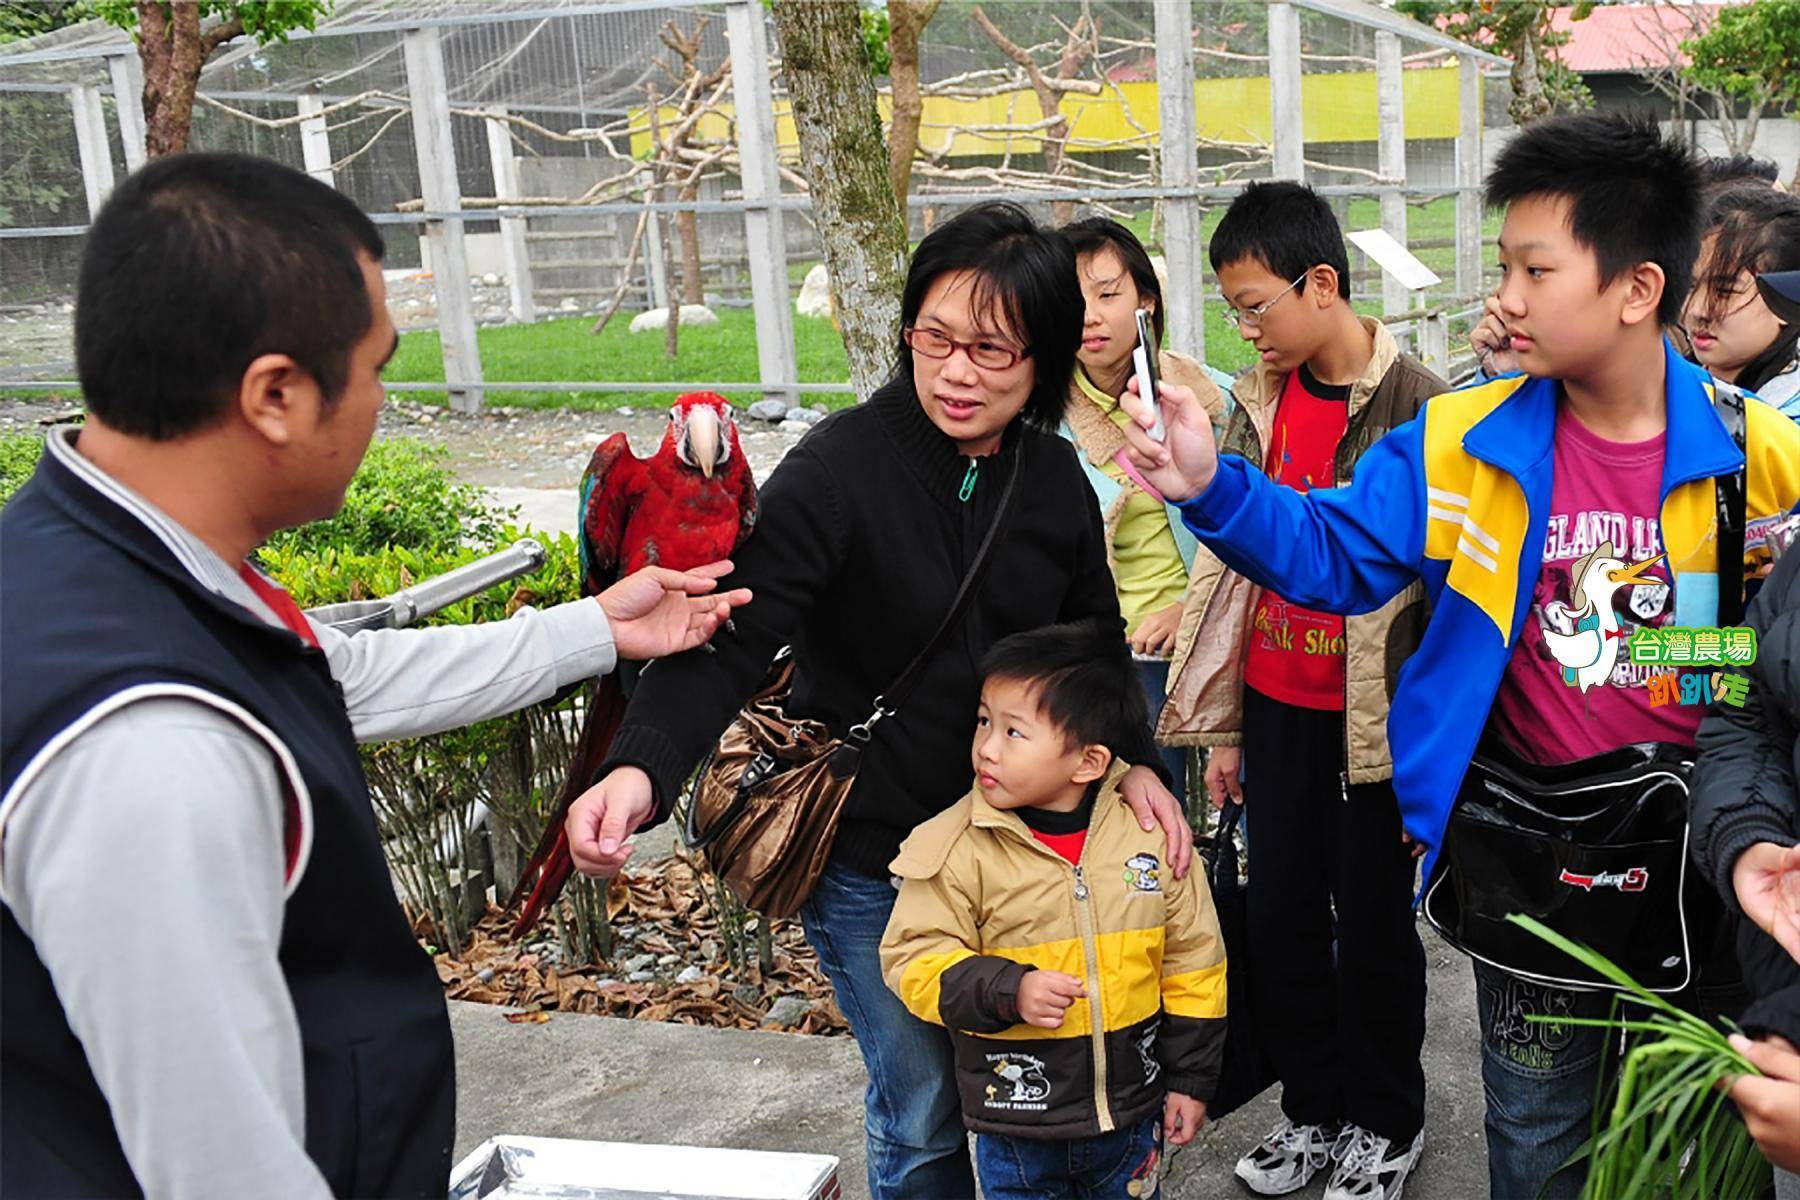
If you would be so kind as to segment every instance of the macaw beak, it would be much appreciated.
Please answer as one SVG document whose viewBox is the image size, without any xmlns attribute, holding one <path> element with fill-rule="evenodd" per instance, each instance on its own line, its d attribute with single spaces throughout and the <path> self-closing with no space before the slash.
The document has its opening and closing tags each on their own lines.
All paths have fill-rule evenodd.
<svg viewBox="0 0 1800 1200">
<path fill-rule="evenodd" d="M 1620 585 L 1633 585 L 1648 582 L 1643 576 L 1643 572 L 1664 558 L 1665 554 L 1659 554 L 1651 558 L 1634 563 L 1623 569 L 1609 572 L 1608 576 L 1611 581 Z"/>
<path fill-rule="evenodd" d="M 687 440 L 690 459 L 702 472 L 709 481 L 713 476 L 719 452 L 721 429 L 717 413 L 711 407 L 699 406 L 690 411 L 687 421 Z"/>
</svg>

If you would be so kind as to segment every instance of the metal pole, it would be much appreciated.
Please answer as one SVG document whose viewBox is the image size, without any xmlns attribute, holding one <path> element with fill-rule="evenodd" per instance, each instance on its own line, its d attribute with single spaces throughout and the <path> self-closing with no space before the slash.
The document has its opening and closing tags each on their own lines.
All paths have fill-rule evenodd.
<svg viewBox="0 0 1800 1200">
<path fill-rule="evenodd" d="M 1478 188 L 1481 182 L 1482 166 L 1482 99 L 1479 60 L 1470 55 L 1459 56 L 1460 96 L 1460 129 L 1456 144 L 1457 183 L 1466 189 Z M 1479 191 L 1465 190 L 1457 196 L 1455 236 L 1457 240 L 1456 284 L 1459 295 L 1469 295 L 1482 290 L 1482 203 Z"/>
<path fill-rule="evenodd" d="M 777 141 L 769 74 L 770 65 L 763 8 L 754 0 L 735 0 L 727 6 L 727 25 L 737 123 L 736 130 L 742 173 L 747 245 L 756 325 L 760 377 L 767 397 L 792 402 L 795 394 L 778 384 L 797 378 L 797 371 L 782 213 L 771 204 L 779 195 L 780 183 L 776 168 Z"/>
<path fill-rule="evenodd" d="M 1285 0 L 1271 0 L 1268 10 L 1268 28 L 1272 122 L 1273 174 L 1275 178 L 1304 182 L 1304 135 L 1300 28 L 1298 10 Z"/>
<path fill-rule="evenodd" d="M 1433 313 L 1419 322 L 1420 335 L 1419 358 L 1427 367 L 1444 378 L 1448 378 L 1450 373 L 1450 360 L 1448 326 L 1444 313 Z"/>
<path fill-rule="evenodd" d="M 1402 49 L 1399 37 L 1391 32 L 1379 31 L 1375 36 L 1377 86 L 1378 90 L 1378 168 L 1385 181 L 1404 184 L 1407 172 L 1406 138 L 1404 124 Z M 1382 229 L 1403 246 L 1407 240 L 1407 214 L 1404 196 L 1399 193 L 1384 193 L 1380 199 Z M 1404 311 L 1409 305 L 1408 289 L 1388 272 L 1382 271 L 1383 313 L 1390 315 Z"/>
<path fill-rule="evenodd" d="M 526 237 L 527 223 L 525 217 L 501 217 L 500 229 L 503 258 L 509 283 L 511 313 L 517 321 L 528 323 L 535 321 L 534 290 Z M 495 108 L 485 124 L 496 198 L 515 199 L 522 195 L 515 149 L 510 130 L 504 118 L 508 115 L 504 108 Z"/>
<path fill-rule="evenodd" d="M 329 186 L 336 186 L 327 124 L 323 115 L 324 101 L 319 95 L 301 95 L 296 102 L 298 113 L 305 118 L 299 125 L 304 167 L 309 175 Z"/>
<path fill-rule="evenodd" d="M 451 124 L 449 93 L 442 52 L 441 29 L 433 26 L 405 33 L 404 50 L 415 146 L 426 210 L 455 211 L 461 205 Z M 452 218 L 426 222 L 447 390 L 452 408 L 467 412 L 478 411 L 482 404 L 482 377 L 462 219 Z"/>
<path fill-rule="evenodd" d="M 135 51 L 109 56 L 107 60 L 112 80 L 116 110 L 127 171 L 135 171 L 146 163 L 146 125 L 142 105 L 143 82 L 141 61 Z"/>
<path fill-rule="evenodd" d="M 106 197 L 114 187 L 114 173 L 100 93 L 97 88 L 85 85 L 76 85 L 70 88 L 69 96 L 76 133 L 78 154 L 86 196 L 90 222 L 96 217 Z"/>
<path fill-rule="evenodd" d="M 1195 129 L 1192 0 L 1156 0 L 1154 9 L 1157 79 L 1161 120 L 1161 184 L 1168 188 L 1191 188 L 1197 180 L 1196 133 Z M 1197 199 L 1191 196 L 1164 201 L 1164 249 L 1168 270 L 1166 337 L 1170 348 L 1203 360 L 1205 352 L 1200 208 Z"/>
</svg>

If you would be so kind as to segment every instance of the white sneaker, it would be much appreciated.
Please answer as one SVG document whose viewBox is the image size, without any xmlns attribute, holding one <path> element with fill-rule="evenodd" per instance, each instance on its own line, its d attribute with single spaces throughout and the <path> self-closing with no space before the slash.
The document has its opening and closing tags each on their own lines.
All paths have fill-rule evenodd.
<svg viewBox="0 0 1800 1200">
<path fill-rule="evenodd" d="M 1422 1131 L 1405 1147 L 1395 1148 L 1389 1140 L 1360 1127 L 1348 1126 L 1345 1131 L 1353 1136 L 1342 1147 L 1338 1165 L 1324 1192 L 1324 1200 L 1399 1200 L 1405 1181 L 1421 1156 L 1423 1145 Z"/>
<path fill-rule="evenodd" d="M 1284 1116 L 1265 1138 L 1239 1159 L 1235 1169 L 1235 1175 L 1255 1193 L 1270 1196 L 1286 1195 L 1305 1187 L 1315 1175 L 1337 1156 L 1336 1149 L 1343 1145 L 1342 1136 L 1345 1128 L 1337 1125 L 1296 1125 Z"/>
</svg>

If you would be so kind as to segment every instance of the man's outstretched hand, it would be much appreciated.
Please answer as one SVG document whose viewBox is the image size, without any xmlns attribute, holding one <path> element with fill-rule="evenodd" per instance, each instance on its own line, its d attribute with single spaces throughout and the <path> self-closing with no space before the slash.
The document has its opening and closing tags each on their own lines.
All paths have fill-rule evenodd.
<svg viewBox="0 0 1800 1200">
<path fill-rule="evenodd" d="M 683 572 L 648 566 L 622 579 L 596 597 L 608 618 L 619 657 L 645 661 L 691 649 L 708 641 L 733 610 L 751 600 L 751 592 L 745 588 L 714 595 L 718 579 L 732 572 L 733 564 L 727 559 Z"/>
<path fill-rule="evenodd" d="M 1123 406 L 1132 419 L 1124 428 L 1130 460 L 1167 501 L 1178 504 L 1190 500 L 1205 490 L 1217 469 L 1217 453 L 1211 420 L 1202 404 L 1188 387 L 1160 382 L 1160 402 L 1166 437 L 1161 445 L 1152 439 L 1147 431 L 1154 426 L 1154 414 L 1139 400 L 1135 376 L 1130 382 Z"/>
</svg>

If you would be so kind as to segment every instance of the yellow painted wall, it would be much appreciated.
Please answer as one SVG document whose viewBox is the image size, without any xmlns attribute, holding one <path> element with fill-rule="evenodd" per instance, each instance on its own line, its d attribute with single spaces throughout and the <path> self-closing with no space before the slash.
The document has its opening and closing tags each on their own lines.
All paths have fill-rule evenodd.
<svg viewBox="0 0 1800 1200">
<path fill-rule="evenodd" d="M 1072 153 L 1132 149 L 1160 135 L 1160 115 L 1155 82 L 1126 82 L 1095 97 L 1070 93 L 1062 105 L 1071 122 Z M 1377 86 L 1374 72 L 1313 73 L 1302 77 L 1305 138 L 1314 142 L 1371 142 L 1377 140 Z M 1225 141 L 1267 143 L 1271 137 L 1270 83 L 1267 77 L 1198 78 L 1194 84 L 1197 130 L 1201 137 Z M 952 127 L 999 126 L 1034 123 L 1042 117 L 1034 92 L 1027 90 L 973 99 L 934 96 L 924 99 L 920 147 L 942 154 Z M 1406 70 L 1403 74 L 1406 132 L 1409 139 L 1453 139 L 1460 129 L 1459 67 Z M 1038 153 L 1038 137 L 994 131 L 959 132 L 946 152 L 952 156 Z M 798 155 L 798 138 L 785 101 L 776 103 L 778 145 L 784 158 Z M 701 119 L 696 133 L 707 140 L 732 137 L 730 104 Z M 632 137 L 632 152 L 641 158 L 649 152 L 646 127 Z M 888 98 L 879 98 L 884 121 L 890 116 Z M 641 110 L 634 114 L 634 125 L 647 126 Z M 665 108 L 664 123 L 673 120 L 673 111 Z"/>
</svg>

